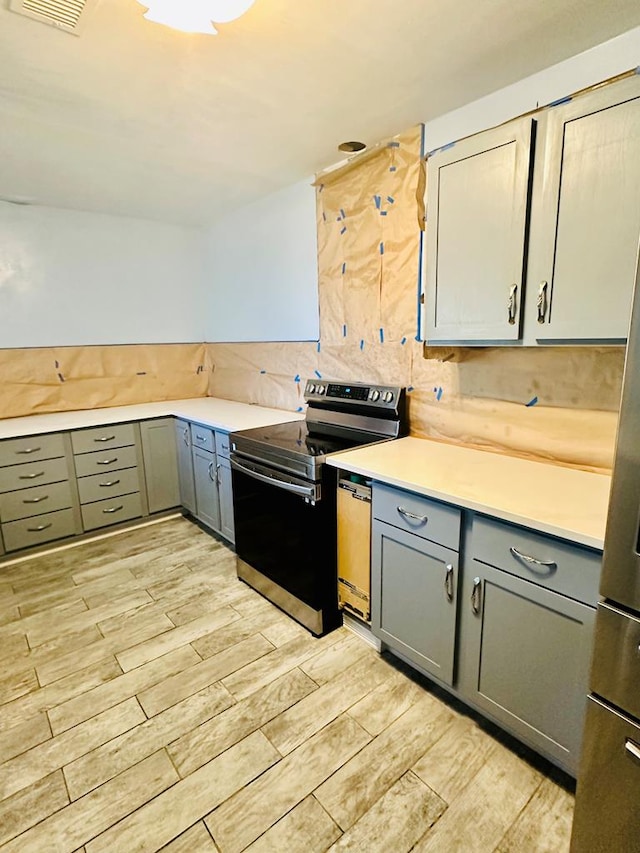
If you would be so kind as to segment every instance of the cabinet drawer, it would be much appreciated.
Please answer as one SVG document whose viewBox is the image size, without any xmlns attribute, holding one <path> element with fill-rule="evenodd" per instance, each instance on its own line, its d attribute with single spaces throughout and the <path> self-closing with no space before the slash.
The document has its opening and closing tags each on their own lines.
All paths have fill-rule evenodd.
<svg viewBox="0 0 640 853">
<path fill-rule="evenodd" d="M 140 493 L 110 498 L 82 506 L 82 514 L 84 529 L 91 530 L 142 516 L 142 507 Z"/>
<path fill-rule="evenodd" d="M 0 493 L 13 491 L 31 486 L 38 486 L 67 480 L 69 476 L 66 459 L 63 457 L 0 468 Z"/>
<path fill-rule="evenodd" d="M 457 551 L 459 551 L 461 511 L 457 508 L 448 506 L 417 494 L 394 488 L 374 482 L 372 506 L 373 517 L 404 530 Z"/>
<path fill-rule="evenodd" d="M 85 454 L 75 457 L 76 476 L 81 477 L 137 466 L 137 456 L 135 447 L 131 446 L 112 450 L 106 449 L 101 451 Z"/>
<path fill-rule="evenodd" d="M 68 508 L 72 506 L 71 488 L 69 482 L 62 482 L 43 486 L 40 486 L 0 495 L 0 521 L 7 522 L 39 515 L 58 510 Z"/>
<path fill-rule="evenodd" d="M 228 459 L 230 455 L 230 445 L 229 434 L 216 431 L 215 434 L 215 448 L 217 456 L 223 458 Z"/>
<path fill-rule="evenodd" d="M 193 446 L 212 452 L 215 450 L 214 435 L 213 430 L 192 423 L 191 428 L 191 437 Z"/>
<path fill-rule="evenodd" d="M 75 431 L 71 433 L 74 454 L 82 454 L 106 448 L 117 448 L 135 444 L 135 432 L 133 423 L 120 424 Z"/>
<path fill-rule="evenodd" d="M 640 720 L 640 695 L 638 689 L 640 682 L 640 619 L 623 612 L 607 604 L 598 604 L 596 630 L 596 639 L 592 663 L 591 680 L 591 689 Z"/>
<path fill-rule="evenodd" d="M 39 517 L 10 522 L 2 525 L 2 530 L 6 551 L 9 552 L 34 546 L 61 538 L 72 536 L 77 532 L 75 526 L 73 509 L 64 509 L 59 511 L 46 514 Z"/>
<path fill-rule="evenodd" d="M 61 457 L 65 455 L 64 443 L 62 434 L 48 434 L 8 440 L 0 442 L 0 466 L 9 466 L 31 461 Z"/>
<path fill-rule="evenodd" d="M 515 526 L 478 516 L 474 516 L 469 552 L 472 558 L 595 607 L 597 602 L 602 556 L 600 552 L 593 551 Z"/>
<path fill-rule="evenodd" d="M 85 504 L 139 491 L 140 487 L 138 469 L 135 467 L 121 470 L 112 473 L 108 472 L 83 478 L 78 481 L 78 486 L 81 504 Z"/>
</svg>

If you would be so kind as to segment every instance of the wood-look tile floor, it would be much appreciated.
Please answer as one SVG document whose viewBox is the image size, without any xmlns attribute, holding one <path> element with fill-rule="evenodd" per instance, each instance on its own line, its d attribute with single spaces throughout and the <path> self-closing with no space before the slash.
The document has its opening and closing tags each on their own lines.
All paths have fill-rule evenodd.
<svg viewBox="0 0 640 853">
<path fill-rule="evenodd" d="M 317 640 L 235 577 L 235 557 L 228 549 L 182 517 L 0 568 L 0 850 L 4 853 L 151 851 L 240 853 L 348 851 L 399 853 L 406 851 L 554 851 L 567 850 L 574 798 L 522 750 L 515 751 L 417 678 L 344 628 Z"/>
</svg>

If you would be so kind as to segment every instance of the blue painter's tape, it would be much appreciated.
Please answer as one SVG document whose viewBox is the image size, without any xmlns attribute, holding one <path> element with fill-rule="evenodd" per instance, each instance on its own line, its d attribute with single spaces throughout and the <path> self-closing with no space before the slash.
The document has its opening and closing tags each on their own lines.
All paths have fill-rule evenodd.
<svg viewBox="0 0 640 853">
<path fill-rule="evenodd" d="M 344 209 L 341 208 L 340 210 L 341 218 L 344 219 L 346 218 L 346 215 Z"/>
<path fill-rule="evenodd" d="M 341 216 L 337 216 L 336 219 L 336 221 L 340 222 L 342 218 Z"/>
<path fill-rule="evenodd" d="M 398 148 L 400 147 L 400 143 L 396 141 L 389 142 L 387 147 L 392 148 Z"/>
<path fill-rule="evenodd" d="M 384 343 L 384 332 L 383 328 L 380 328 L 379 330 L 380 342 L 383 343 Z"/>
<path fill-rule="evenodd" d="M 381 242 L 379 247 L 380 255 L 384 255 L 384 242 Z"/>
<path fill-rule="evenodd" d="M 524 405 L 527 407 L 531 407 L 535 406 L 538 402 L 538 398 L 539 397 L 535 396 L 529 402 Z"/>
<path fill-rule="evenodd" d="M 361 339 L 360 344 L 360 350 L 362 351 L 364 350 L 365 342 L 363 339 Z"/>
<path fill-rule="evenodd" d="M 640 75 L 640 66 L 638 66 L 637 68 L 636 66 L 635 73 L 636 75 Z"/>
<path fill-rule="evenodd" d="M 374 195 L 374 197 L 373 197 L 376 208 L 379 210 L 381 206 L 381 197 L 378 195 Z"/>
<path fill-rule="evenodd" d="M 343 326 L 343 337 L 346 337 L 347 335 L 347 326 L 345 323 Z"/>
<path fill-rule="evenodd" d="M 344 234 L 347 230 L 346 226 L 343 226 L 343 227 L 340 232 L 341 235 Z"/>
<path fill-rule="evenodd" d="M 318 379 L 322 379 L 322 377 L 321 373 L 317 370 L 314 371 Z"/>
<path fill-rule="evenodd" d="M 403 336 L 400 343 L 402 344 L 400 345 L 405 345 L 407 341 L 407 340 L 406 336 Z"/>
<path fill-rule="evenodd" d="M 346 263 L 345 261 L 342 265 L 342 275 L 344 275 L 346 271 Z"/>
<path fill-rule="evenodd" d="M 397 170 L 396 166 L 391 166 L 389 170 L 391 172 L 393 172 L 397 171 Z"/>
<path fill-rule="evenodd" d="M 294 377 L 294 381 L 297 383 L 299 383 L 301 380 L 301 378 L 299 374 L 298 374 Z"/>
<path fill-rule="evenodd" d="M 260 373 L 262 374 L 266 374 L 267 371 L 265 370 L 261 370 Z"/>
<path fill-rule="evenodd" d="M 564 97 L 556 100 L 552 102 L 547 106 L 551 107 L 554 107 L 571 102 L 573 97 L 569 96 Z"/>
<path fill-rule="evenodd" d="M 321 350 L 321 343 L 322 342 L 318 341 L 317 346 L 317 352 L 320 352 Z"/>
<path fill-rule="evenodd" d="M 302 441 L 301 439 L 297 439 L 296 442 L 297 446 L 302 446 Z"/>
<path fill-rule="evenodd" d="M 297 412 L 301 412 L 303 411 L 303 407 L 301 406 L 296 409 Z"/>
<path fill-rule="evenodd" d="M 436 150 L 442 151 L 446 151 L 451 149 L 456 145 L 455 141 L 449 143 L 442 146 L 438 149 Z"/>
<path fill-rule="evenodd" d="M 387 200 L 390 204 L 394 204 L 395 203 L 395 199 L 393 197 L 389 196 L 387 196 Z"/>
<path fill-rule="evenodd" d="M 387 216 L 388 211 L 380 211 L 380 215 L 383 216 Z"/>
<path fill-rule="evenodd" d="M 443 391 L 442 387 L 439 387 L 436 393 L 436 397 L 437 401 L 440 401 L 443 395 Z"/>
<path fill-rule="evenodd" d="M 436 393 L 438 389 L 436 388 L 438 387 L 434 387 L 433 390 L 434 393 Z"/>
<path fill-rule="evenodd" d="M 407 391 L 409 393 L 413 391 L 414 390 L 414 386 L 408 386 Z"/>
</svg>

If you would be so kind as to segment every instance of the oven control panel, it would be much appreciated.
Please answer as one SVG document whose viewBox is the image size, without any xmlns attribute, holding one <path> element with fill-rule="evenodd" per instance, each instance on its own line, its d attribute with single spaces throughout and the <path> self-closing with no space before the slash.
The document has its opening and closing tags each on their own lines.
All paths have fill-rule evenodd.
<svg viewBox="0 0 640 853">
<path fill-rule="evenodd" d="M 401 389 L 397 387 L 356 383 L 332 382 L 321 380 L 308 380 L 305 389 L 305 399 L 309 401 L 325 400 L 328 404 L 332 401 L 341 402 L 350 402 L 376 406 L 383 408 L 394 409 L 398 404 L 401 393 Z"/>
</svg>

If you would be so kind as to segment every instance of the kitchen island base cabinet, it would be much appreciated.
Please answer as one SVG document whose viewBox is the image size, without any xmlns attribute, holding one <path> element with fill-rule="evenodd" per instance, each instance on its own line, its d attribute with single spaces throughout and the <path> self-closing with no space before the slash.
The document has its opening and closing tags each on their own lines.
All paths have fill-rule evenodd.
<svg viewBox="0 0 640 853">
<path fill-rule="evenodd" d="M 399 652 L 426 672 L 435 676 L 448 685 L 453 683 L 456 616 L 456 593 L 458 570 L 458 555 L 453 551 L 382 522 L 375 520 L 372 529 L 372 589 L 376 591 L 372 598 L 372 633 L 392 649 Z"/>
</svg>

